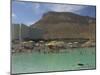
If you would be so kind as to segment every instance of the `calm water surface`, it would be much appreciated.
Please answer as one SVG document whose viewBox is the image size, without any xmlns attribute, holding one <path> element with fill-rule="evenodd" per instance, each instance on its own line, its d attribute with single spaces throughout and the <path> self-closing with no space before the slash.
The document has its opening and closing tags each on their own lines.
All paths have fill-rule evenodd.
<svg viewBox="0 0 100 75">
<path fill-rule="evenodd" d="M 12 55 L 12 73 L 23 73 L 36 72 L 40 72 L 55 71 L 69 70 L 73 70 L 88 69 L 95 69 L 95 48 L 91 47 L 93 48 L 81 48 L 67 49 L 67 51 L 63 53 L 48 53 L 50 54 L 37 53 L 31 52 L 33 53 L 16 53 Z M 84 64 L 82 65 L 77 65 L 79 64 Z"/>
</svg>

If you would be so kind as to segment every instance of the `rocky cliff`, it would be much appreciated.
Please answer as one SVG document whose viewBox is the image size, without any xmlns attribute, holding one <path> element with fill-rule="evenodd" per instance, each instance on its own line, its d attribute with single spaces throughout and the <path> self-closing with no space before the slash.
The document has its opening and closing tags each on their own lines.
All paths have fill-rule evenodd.
<svg viewBox="0 0 100 75">
<path fill-rule="evenodd" d="M 82 38 L 91 39 L 95 39 L 95 35 L 96 23 L 96 19 L 91 17 L 86 16 L 82 16 L 69 12 L 47 12 L 49 13 L 45 13 L 42 17 L 42 19 L 41 19 L 37 22 L 34 24 L 30 26 L 33 28 L 35 28 L 40 29 L 44 31 L 43 36 L 44 39 L 56 39 L 71 38 L 73 39 L 78 38 Z"/>
</svg>

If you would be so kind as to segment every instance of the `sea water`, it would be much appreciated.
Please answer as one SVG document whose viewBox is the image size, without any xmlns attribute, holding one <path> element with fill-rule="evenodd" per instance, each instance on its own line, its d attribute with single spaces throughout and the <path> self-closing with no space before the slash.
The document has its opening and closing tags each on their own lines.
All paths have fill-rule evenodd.
<svg viewBox="0 0 100 75">
<path fill-rule="evenodd" d="M 42 53 L 38 53 L 34 52 L 30 53 L 18 53 L 12 54 L 12 61 L 11 59 L 12 64 L 11 62 L 12 68 L 12 73 L 27 73 L 42 72 L 57 71 L 64 71 L 75 70 L 90 69 L 95 69 L 95 65 L 96 67 L 95 62 L 96 62 L 95 59 L 96 61 L 95 57 L 96 59 L 95 55 L 96 57 L 95 48 L 93 47 L 89 48 L 80 48 L 66 49 L 66 52 L 54 53 L 50 53 L 46 54 Z M 83 64 L 81 65 L 78 64 Z"/>
</svg>

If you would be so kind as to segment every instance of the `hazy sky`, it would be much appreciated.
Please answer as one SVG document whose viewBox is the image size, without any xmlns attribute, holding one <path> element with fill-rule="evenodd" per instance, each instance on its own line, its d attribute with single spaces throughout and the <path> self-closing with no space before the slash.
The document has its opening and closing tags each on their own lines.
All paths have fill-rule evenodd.
<svg viewBox="0 0 100 75">
<path fill-rule="evenodd" d="M 23 23 L 29 25 L 30 25 L 36 22 L 41 18 L 43 14 L 50 11 L 61 12 L 72 12 L 80 15 L 87 16 L 95 17 L 95 12 L 96 14 L 95 8 L 96 10 L 95 6 L 91 6 L 77 5 L 62 4 L 58 4 L 44 3 L 37 3 L 27 2 L 23 2 L 13 1 L 12 4 L 12 22 L 15 23 Z"/>
</svg>

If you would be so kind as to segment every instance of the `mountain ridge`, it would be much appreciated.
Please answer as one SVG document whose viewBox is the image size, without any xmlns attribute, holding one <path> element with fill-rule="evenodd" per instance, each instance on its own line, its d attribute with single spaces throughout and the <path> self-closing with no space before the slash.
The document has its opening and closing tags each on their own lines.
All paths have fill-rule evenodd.
<svg viewBox="0 0 100 75">
<path fill-rule="evenodd" d="M 51 39 L 52 37 L 52 39 L 56 38 L 60 39 L 58 38 L 88 38 L 95 39 L 95 33 L 96 19 L 88 16 L 80 16 L 80 15 L 68 12 L 48 12 L 46 13 L 45 13 L 41 19 L 37 22 L 34 24 L 30 26 L 33 28 L 38 28 L 43 30 L 46 32 L 43 34 L 43 38 L 47 39 Z"/>
</svg>

